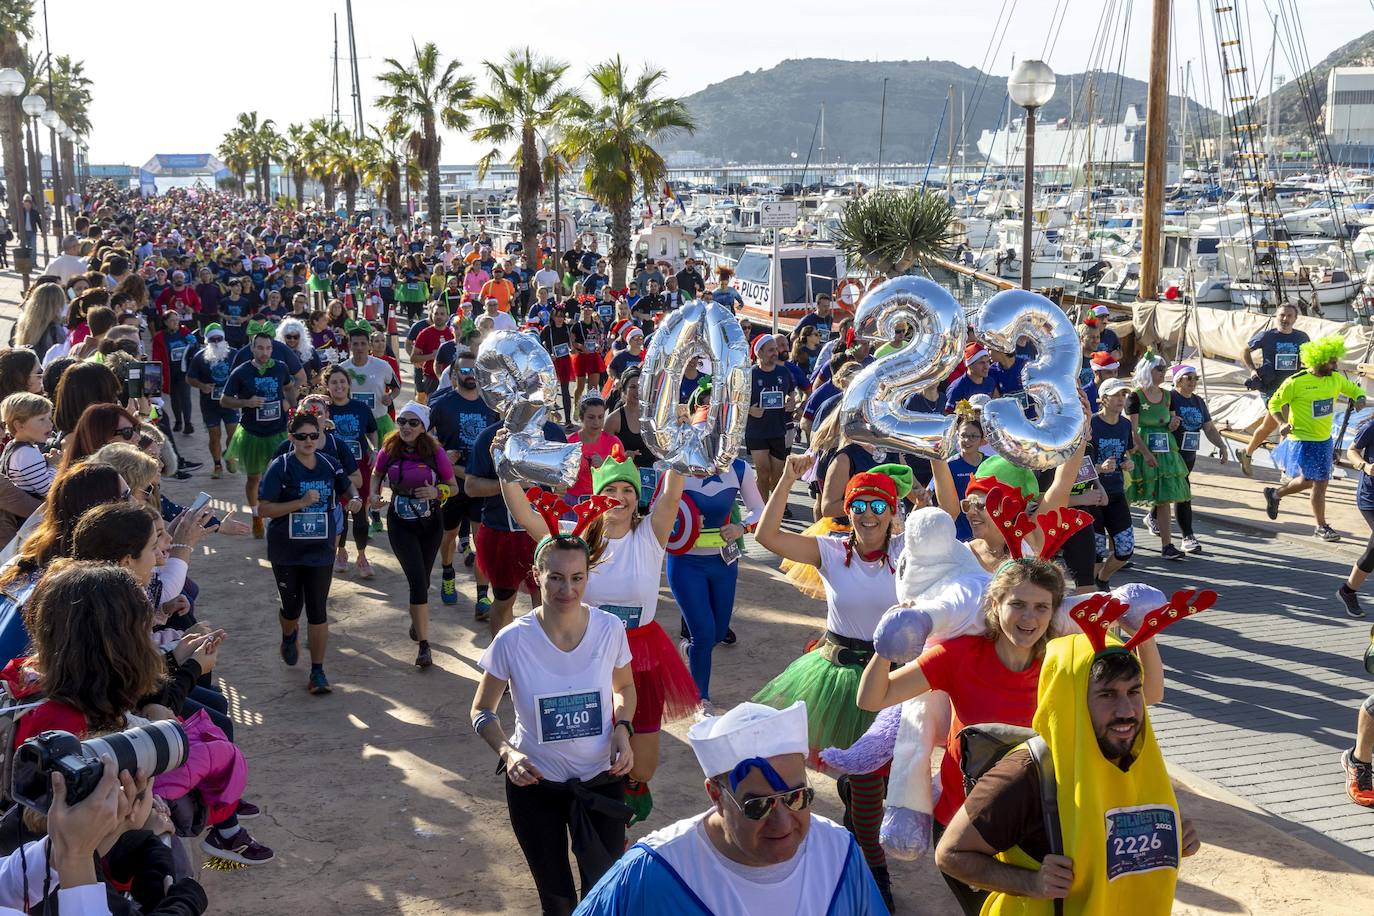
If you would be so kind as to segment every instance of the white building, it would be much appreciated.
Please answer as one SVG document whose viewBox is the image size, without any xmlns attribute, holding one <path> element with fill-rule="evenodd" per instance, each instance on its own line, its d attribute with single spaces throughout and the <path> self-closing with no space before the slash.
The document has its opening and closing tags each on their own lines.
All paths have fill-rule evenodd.
<svg viewBox="0 0 1374 916">
<path fill-rule="evenodd" d="M 1349 148 L 1374 146 L 1374 67 L 1336 67 L 1329 72 L 1324 127 L 1328 141 L 1334 147 Z"/>
<path fill-rule="evenodd" d="M 1089 127 L 1070 125 L 1067 118 L 1058 122 L 1036 121 L 1034 164 L 1038 167 L 1081 168 L 1090 158 L 1093 165 L 1139 163 L 1143 161 L 1145 128 L 1134 105 L 1128 106 L 1121 123 L 1113 124 L 1100 120 Z M 996 130 L 984 130 L 977 142 L 977 150 L 994 167 L 1023 169 L 1025 157 L 1024 118 L 1013 110 L 1012 124 Z"/>
</svg>

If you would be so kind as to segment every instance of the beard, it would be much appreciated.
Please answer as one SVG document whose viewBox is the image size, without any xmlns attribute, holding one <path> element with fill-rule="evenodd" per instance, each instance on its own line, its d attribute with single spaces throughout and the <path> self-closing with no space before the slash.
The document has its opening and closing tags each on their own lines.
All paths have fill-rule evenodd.
<svg viewBox="0 0 1374 916">
<path fill-rule="evenodd" d="M 476 388 L 477 384 L 476 380 L 466 376 L 459 377 L 458 385 L 465 390 L 472 390 Z"/>
<path fill-rule="evenodd" d="M 227 358 L 230 354 L 230 348 L 226 340 L 208 341 L 205 346 L 206 361 L 211 364 L 220 362 Z"/>
<path fill-rule="evenodd" d="M 1106 726 L 1133 724 L 1136 728 L 1128 740 L 1117 737 L 1104 729 L 1095 735 L 1100 751 L 1106 759 L 1113 761 L 1120 761 L 1128 758 L 1136 740 L 1140 733 L 1141 724 L 1138 719 L 1115 719 Z"/>
</svg>

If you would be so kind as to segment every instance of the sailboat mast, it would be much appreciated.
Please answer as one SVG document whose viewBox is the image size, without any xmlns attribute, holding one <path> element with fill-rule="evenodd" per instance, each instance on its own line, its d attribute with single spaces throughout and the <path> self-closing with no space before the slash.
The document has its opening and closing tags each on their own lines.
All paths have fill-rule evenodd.
<svg viewBox="0 0 1374 916">
<path fill-rule="evenodd" d="M 346 0 L 346 17 L 352 87 L 353 111 L 355 135 L 358 139 L 362 138 L 364 130 L 364 119 L 360 91 L 360 83 L 353 21 L 352 0 Z"/>
<path fill-rule="evenodd" d="M 951 83 L 948 90 L 949 122 L 949 128 L 947 132 L 947 164 L 945 182 L 947 190 L 952 191 L 953 175 L 954 139 L 954 112 L 955 98 L 954 87 Z"/>
<path fill-rule="evenodd" d="M 341 121 L 340 112 L 339 60 L 338 53 L 338 41 L 337 14 L 333 14 L 333 21 L 334 40 L 333 61 L 332 106 L 332 123 L 337 124 Z"/>
<path fill-rule="evenodd" d="M 1168 116 L 1167 111 L 1169 35 L 1171 0 L 1153 0 L 1151 51 L 1147 100 L 1141 265 L 1137 298 L 1142 301 L 1152 300 L 1156 297 L 1160 260 L 1160 243 L 1167 150 Z"/>
<path fill-rule="evenodd" d="M 1187 61 L 1183 70 L 1183 80 L 1180 89 L 1180 128 L 1178 146 L 1178 181 L 1182 183 L 1185 164 L 1187 117 L 1188 89 L 1190 78 L 1190 69 L 1191 61 Z"/>
<path fill-rule="evenodd" d="M 820 126 L 819 130 L 820 136 L 820 141 L 818 150 L 819 156 L 819 161 L 822 166 L 825 162 L 825 105 L 822 101 L 820 109 Z"/>
</svg>

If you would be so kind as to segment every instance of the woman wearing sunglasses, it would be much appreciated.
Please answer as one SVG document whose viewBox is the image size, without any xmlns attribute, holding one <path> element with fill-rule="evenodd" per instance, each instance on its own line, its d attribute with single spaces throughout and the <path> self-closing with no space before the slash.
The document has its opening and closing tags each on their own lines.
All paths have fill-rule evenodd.
<svg viewBox="0 0 1374 916">
<path fill-rule="evenodd" d="M 797 534 L 781 530 L 782 514 L 793 483 L 812 467 L 814 455 L 789 456 L 754 534 L 758 543 L 784 558 L 817 567 L 824 585 L 827 609 L 825 635 L 756 694 L 754 701 L 781 709 L 803 699 L 808 709 L 810 761 L 818 767 L 818 750 L 831 746 L 848 747 L 871 725 L 873 714 L 860 709 L 856 703 L 861 673 L 873 654 L 873 634 L 882 615 L 897 602 L 895 571 L 904 546 L 896 505 L 912 489 L 913 473 L 906 465 L 883 464 L 849 478 L 843 507 L 853 526 L 846 538 Z M 887 894 L 889 883 L 885 856 L 878 839 L 884 793 L 883 773 L 847 776 L 841 783 L 841 794 L 856 837 L 880 887 Z"/>
<path fill-rule="evenodd" d="M 389 543 L 406 576 L 409 590 L 410 638 L 419 644 L 415 665 L 425 670 L 433 664 L 428 638 L 428 595 L 433 566 L 443 537 L 441 505 L 457 488 L 454 471 L 446 453 L 428 432 L 429 408 L 412 400 L 396 416 L 396 431 L 387 436 L 377 454 L 371 478 L 372 493 L 369 501 L 373 509 L 380 508 L 382 487 L 389 486 L 392 492 L 386 526 Z"/>
<path fill-rule="evenodd" d="M 337 460 L 321 452 L 320 444 L 325 435 L 321 419 L 307 410 L 298 411 L 289 424 L 290 453 L 274 458 L 265 471 L 259 489 L 259 516 L 269 520 L 267 531 L 268 557 L 280 595 L 281 656 L 287 665 L 294 666 L 299 658 L 299 618 L 303 608 L 307 616 L 311 669 L 307 685 L 311 694 L 331 692 L 323 667 L 328 631 L 326 607 L 331 584 L 334 549 L 343 521 L 333 499 L 338 494 L 348 494 L 347 512 L 356 512 L 362 505 L 355 486 Z"/>
</svg>

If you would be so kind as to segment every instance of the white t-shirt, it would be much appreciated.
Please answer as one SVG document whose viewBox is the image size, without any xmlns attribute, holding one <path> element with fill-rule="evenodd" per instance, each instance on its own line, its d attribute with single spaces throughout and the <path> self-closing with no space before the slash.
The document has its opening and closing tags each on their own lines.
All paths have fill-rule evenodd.
<svg viewBox="0 0 1374 916">
<path fill-rule="evenodd" d="M 614 711 L 612 670 L 630 664 L 631 656 L 623 625 L 616 616 L 592 607 L 584 637 L 574 650 L 565 653 L 552 644 L 535 614 L 526 614 L 500 630 L 479 661 L 480 668 L 498 678 L 509 681 L 515 716 L 515 729 L 510 743 L 527 756 L 548 780 L 563 781 L 574 778 L 588 780 L 604 772 L 610 765 Z"/>
<path fill-rule="evenodd" d="M 585 602 L 620 617 L 627 628 L 648 625 L 655 617 L 666 548 L 659 541 L 649 520 L 643 518 L 626 537 L 608 541 L 601 562 L 592 570 L 584 596 Z"/>
<path fill-rule="evenodd" d="M 488 317 L 492 319 L 494 330 L 509 330 L 513 331 L 517 329 L 516 323 L 513 317 L 507 312 L 499 312 L 493 316 L 489 316 L 484 312 L 478 315 L 479 320 L 483 317 Z"/>
<path fill-rule="evenodd" d="M 359 368 L 351 358 L 347 359 L 341 364 L 352 376 L 352 397 L 369 405 L 376 419 L 388 413 L 384 398 L 388 385 L 400 386 L 391 365 L 376 356 L 369 356 L 366 365 Z"/>
<path fill-rule="evenodd" d="M 536 292 L 539 287 L 547 287 L 552 293 L 556 294 L 561 290 L 560 277 L 557 271 L 548 268 L 544 268 L 535 273 L 533 279 L 534 285 Z"/>
<path fill-rule="evenodd" d="M 872 640 L 877 624 L 884 613 L 897 603 L 895 567 L 905 545 L 903 537 L 895 536 L 890 541 L 887 557 L 872 562 L 864 561 L 855 549 L 849 567 L 845 566 L 845 538 L 824 536 L 816 539 L 821 561 L 819 571 L 825 587 L 827 607 L 827 628 L 838 635 L 868 641 Z"/>
</svg>

